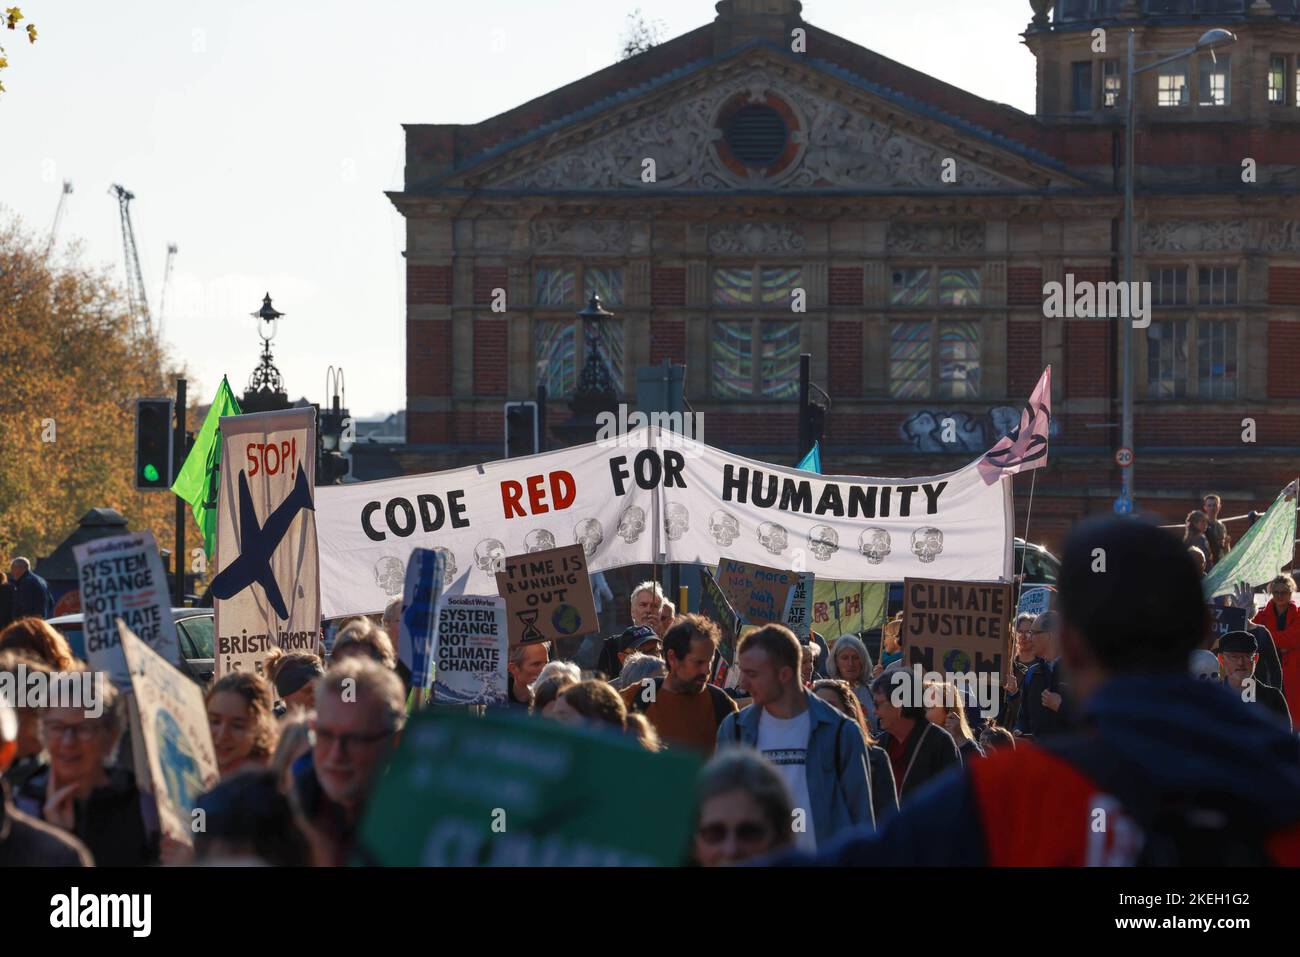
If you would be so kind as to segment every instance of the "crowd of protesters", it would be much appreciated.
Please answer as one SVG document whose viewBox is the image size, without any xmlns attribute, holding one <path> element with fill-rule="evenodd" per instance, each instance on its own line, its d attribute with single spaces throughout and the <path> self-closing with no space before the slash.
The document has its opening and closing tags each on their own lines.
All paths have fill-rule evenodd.
<svg viewBox="0 0 1300 957">
<path fill-rule="evenodd" d="M 1291 577 L 1278 575 L 1249 627 L 1212 641 L 1199 578 L 1232 548 L 1213 494 L 1188 519 L 1183 539 L 1135 520 L 1084 523 L 1068 542 L 1052 610 L 1014 616 L 1008 637 L 1009 661 L 992 707 L 981 708 L 972 690 L 948 676 L 922 678 L 907 665 L 901 614 L 884 622 L 877 658 L 857 634 L 800 640 L 784 625 L 765 625 L 742 636 L 734 652 L 732 688 L 712 684 L 723 639 L 718 624 L 699 614 L 678 614 L 653 580 L 632 589 L 625 626 L 611 637 L 586 640 L 566 659 L 545 643 L 518 645 L 510 651 L 504 713 L 522 721 L 553 721 L 621 737 L 647 752 L 685 749 L 707 761 L 697 783 L 693 863 L 1014 864 L 1300 862 L 1300 749 L 1290 723 L 1300 700 L 1300 614 Z M 340 865 L 355 859 L 357 834 L 369 798 L 411 710 L 410 674 L 397 656 L 400 599 L 377 618 L 357 617 L 339 627 L 328 656 L 273 652 L 261 673 L 229 673 L 204 690 L 220 779 L 198 800 L 208 822 L 191 847 L 161 837 L 152 800 L 134 777 L 124 698 L 108 685 L 102 711 L 0 707 L 0 864 L 158 864 L 243 863 Z M 70 680 L 85 669 L 48 618 L 49 592 L 20 558 L 3 590 L 7 612 L 24 611 L 0 632 L 0 671 Z M 1130 847 L 1090 835 L 1088 810 L 1099 794 L 1109 795 L 1147 838 Z M 1097 548 L 1108 556 L 1104 572 L 1095 571 Z M 616 618 L 609 595 L 603 613 Z"/>
</svg>

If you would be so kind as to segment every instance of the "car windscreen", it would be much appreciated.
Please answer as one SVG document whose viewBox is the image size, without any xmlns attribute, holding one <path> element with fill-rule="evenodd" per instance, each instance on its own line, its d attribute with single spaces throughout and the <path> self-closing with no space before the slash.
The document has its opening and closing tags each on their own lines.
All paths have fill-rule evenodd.
<svg viewBox="0 0 1300 957">
<path fill-rule="evenodd" d="M 214 657 L 214 619 L 210 616 L 200 616 L 181 619 L 177 622 L 179 630 L 183 631 L 189 646 L 185 649 L 187 657 L 203 659 L 209 659 Z"/>
</svg>

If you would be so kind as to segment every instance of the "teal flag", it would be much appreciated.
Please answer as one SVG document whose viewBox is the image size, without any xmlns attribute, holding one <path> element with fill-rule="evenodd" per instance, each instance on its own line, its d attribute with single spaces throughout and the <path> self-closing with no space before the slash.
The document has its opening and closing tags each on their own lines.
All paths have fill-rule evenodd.
<svg viewBox="0 0 1300 957">
<path fill-rule="evenodd" d="M 203 534 L 206 554 L 211 559 L 215 545 L 217 496 L 217 475 L 219 470 L 221 451 L 220 417 L 243 414 L 224 375 L 205 421 L 171 489 L 177 495 L 191 504 L 196 523 Z"/>
<path fill-rule="evenodd" d="M 816 474 L 822 474 L 822 470 L 819 445 L 819 442 L 815 442 L 813 446 L 803 458 L 796 466 L 797 469 L 812 472 Z"/>
<path fill-rule="evenodd" d="M 1204 592 L 1207 600 L 1219 595 L 1230 594 L 1238 583 L 1243 581 L 1253 587 L 1266 584 L 1280 572 L 1283 565 L 1291 562 L 1294 553 L 1296 524 L 1296 506 L 1293 487 L 1288 486 L 1278 497 L 1256 524 L 1246 532 L 1232 550 L 1216 564 L 1204 581 Z"/>
</svg>

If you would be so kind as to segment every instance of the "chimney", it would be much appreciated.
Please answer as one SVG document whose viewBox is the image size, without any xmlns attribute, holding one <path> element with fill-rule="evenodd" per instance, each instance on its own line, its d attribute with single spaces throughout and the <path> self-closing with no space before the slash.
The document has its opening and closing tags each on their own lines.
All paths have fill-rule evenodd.
<svg viewBox="0 0 1300 957">
<path fill-rule="evenodd" d="M 791 42 L 791 30 L 804 24 L 801 17 L 802 3 L 798 0 L 720 0 L 715 7 L 718 14 L 714 22 L 714 54 L 721 55 L 755 40 L 764 40 L 788 48 Z"/>
</svg>

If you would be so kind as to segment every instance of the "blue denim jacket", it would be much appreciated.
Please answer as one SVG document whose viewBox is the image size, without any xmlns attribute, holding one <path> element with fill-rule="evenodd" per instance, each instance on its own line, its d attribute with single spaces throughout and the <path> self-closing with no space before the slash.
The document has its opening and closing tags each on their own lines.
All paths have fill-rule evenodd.
<svg viewBox="0 0 1300 957">
<path fill-rule="evenodd" d="M 837 835 L 856 826 L 873 827 L 870 769 L 863 738 L 857 726 L 829 705 L 805 690 L 811 726 L 806 768 L 811 814 L 818 848 L 823 847 Z M 743 745 L 756 748 L 761 707 L 751 705 L 724 719 L 718 730 L 717 743 L 719 748 Z"/>
</svg>

